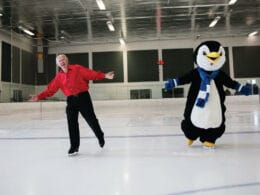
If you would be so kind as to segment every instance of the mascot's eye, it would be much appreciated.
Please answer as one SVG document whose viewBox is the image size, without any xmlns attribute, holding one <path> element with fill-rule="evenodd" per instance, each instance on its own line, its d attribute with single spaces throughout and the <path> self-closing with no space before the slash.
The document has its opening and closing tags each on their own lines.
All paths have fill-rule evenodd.
<svg viewBox="0 0 260 195">
<path fill-rule="evenodd" d="M 220 56 L 222 56 L 222 52 L 221 51 Z"/>
<path fill-rule="evenodd" d="M 205 51 L 204 50 L 203 55 L 207 55 Z"/>
</svg>

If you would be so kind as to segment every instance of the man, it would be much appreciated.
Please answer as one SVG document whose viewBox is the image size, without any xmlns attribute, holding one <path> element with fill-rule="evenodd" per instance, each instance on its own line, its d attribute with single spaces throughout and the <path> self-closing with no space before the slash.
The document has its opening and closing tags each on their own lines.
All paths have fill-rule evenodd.
<svg viewBox="0 0 260 195">
<path fill-rule="evenodd" d="M 68 156 L 77 155 L 80 143 L 80 136 L 78 120 L 79 111 L 92 129 L 95 135 L 98 139 L 100 147 L 103 147 L 105 143 L 103 130 L 102 131 L 93 109 L 92 101 L 88 91 L 89 87 L 89 80 L 93 80 L 112 79 L 114 78 L 114 73 L 113 71 L 106 73 L 95 71 L 89 69 L 77 64 L 70 64 L 66 55 L 62 54 L 56 57 L 56 62 L 57 66 L 61 69 L 56 75 L 54 79 L 48 84 L 47 88 L 40 93 L 35 95 L 32 95 L 29 101 L 36 101 L 44 99 L 53 95 L 60 89 L 64 94 L 67 98 L 67 105 L 66 110 L 70 140 L 70 148 L 68 152 Z"/>
</svg>

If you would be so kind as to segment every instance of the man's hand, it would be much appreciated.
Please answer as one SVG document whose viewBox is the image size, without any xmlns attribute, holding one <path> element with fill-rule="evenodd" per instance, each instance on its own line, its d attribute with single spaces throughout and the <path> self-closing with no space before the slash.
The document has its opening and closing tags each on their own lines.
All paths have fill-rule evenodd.
<svg viewBox="0 0 260 195">
<path fill-rule="evenodd" d="M 114 71 L 112 71 L 107 73 L 106 72 L 105 77 L 107 79 L 113 79 L 114 77 Z"/>
<path fill-rule="evenodd" d="M 38 95 L 30 95 L 30 99 L 27 101 L 34 102 L 39 100 L 37 96 Z"/>
</svg>

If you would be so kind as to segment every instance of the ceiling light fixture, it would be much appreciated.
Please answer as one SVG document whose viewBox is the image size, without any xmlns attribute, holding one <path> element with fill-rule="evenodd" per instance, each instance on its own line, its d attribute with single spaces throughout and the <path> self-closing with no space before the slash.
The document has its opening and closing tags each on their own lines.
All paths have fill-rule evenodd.
<svg viewBox="0 0 260 195">
<path fill-rule="evenodd" d="M 237 1 L 238 0 L 230 0 L 228 4 L 230 5 L 234 5 Z"/>
<path fill-rule="evenodd" d="M 17 27 L 25 33 L 31 36 L 34 36 L 36 34 L 34 33 L 28 29 L 24 28 L 24 27 L 20 25 Z"/>
<path fill-rule="evenodd" d="M 35 34 L 29 30 L 27 29 L 22 30 L 27 34 L 31 36 L 34 36 Z"/>
<path fill-rule="evenodd" d="M 121 45 L 125 45 L 125 40 L 121 37 L 120 36 L 119 41 Z"/>
<path fill-rule="evenodd" d="M 107 25 L 109 30 L 111 31 L 115 31 L 115 28 L 112 22 L 111 21 L 107 21 L 106 23 Z"/>
<path fill-rule="evenodd" d="M 65 30 L 61 30 L 60 32 L 61 36 L 63 36 L 68 39 L 71 39 L 71 35 L 67 32 Z"/>
<path fill-rule="evenodd" d="M 248 37 L 252 37 L 256 35 L 257 33 L 258 35 L 258 31 L 254 31 L 254 32 L 248 34 Z"/>
<path fill-rule="evenodd" d="M 61 38 L 59 39 L 68 43 L 70 43 L 70 41 L 72 37 L 69 33 L 63 30 L 61 30 L 60 33 L 59 38 Z"/>
<path fill-rule="evenodd" d="M 211 27 L 211 28 L 215 26 L 220 19 L 222 17 L 218 16 L 210 23 L 209 27 Z"/>
<path fill-rule="evenodd" d="M 106 10 L 106 8 L 104 2 L 101 0 L 96 0 L 96 2 L 100 10 Z"/>
</svg>

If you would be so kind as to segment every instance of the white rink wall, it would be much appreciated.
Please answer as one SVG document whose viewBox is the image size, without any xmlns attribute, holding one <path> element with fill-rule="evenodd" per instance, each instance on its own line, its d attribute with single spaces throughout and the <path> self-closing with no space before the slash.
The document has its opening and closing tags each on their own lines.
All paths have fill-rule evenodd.
<svg viewBox="0 0 260 195">
<path fill-rule="evenodd" d="M 185 106 L 186 98 L 165 98 L 163 99 L 148 99 L 126 100 L 101 100 L 93 101 L 95 112 L 96 110 L 97 115 L 108 115 L 115 112 L 114 107 L 121 112 L 117 114 L 134 114 L 138 113 L 149 114 L 155 113 L 162 114 L 166 112 L 172 112 L 179 114 L 183 114 L 183 110 Z M 41 114 L 46 114 L 46 117 L 50 113 L 54 114 L 53 116 L 55 117 L 55 112 L 57 115 L 61 114 L 65 114 L 66 101 L 58 101 L 54 102 L 46 101 L 41 101 L 39 102 L 28 102 L 6 103 L 0 103 L 0 115 L 5 116 L 10 115 L 8 116 L 12 117 L 12 115 Z M 225 103 L 227 107 L 234 105 L 238 109 L 242 106 L 247 106 L 260 107 L 260 96 L 256 95 L 252 95 L 250 96 L 226 96 L 226 101 Z"/>
</svg>

